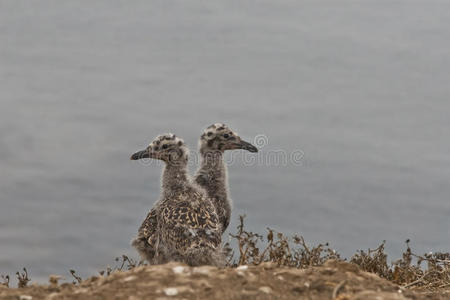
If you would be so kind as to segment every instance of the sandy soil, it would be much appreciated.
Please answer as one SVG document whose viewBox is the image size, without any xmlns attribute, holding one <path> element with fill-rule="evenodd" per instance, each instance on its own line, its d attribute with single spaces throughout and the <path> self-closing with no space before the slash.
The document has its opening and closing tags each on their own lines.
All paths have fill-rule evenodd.
<svg viewBox="0 0 450 300">
<path fill-rule="evenodd" d="M 147 299 L 302 299 L 353 299 L 369 300 L 381 299 L 450 299 L 450 288 L 434 292 L 429 292 L 404 289 L 373 274 L 362 271 L 354 264 L 329 260 L 323 266 L 304 269 L 299 269 L 279 267 L 272 263 L 264 263 L 258 266 L 243 266 L 235 268 L 218 269 L 210 266 L 190 267 L 174 263 L 156 266 L 141 266 L 128 271 L 116 272 L 107 277 L 92 277 L 76 285 L 69 283 L 58 284 L 54 282 L 47 285 L 32 285 L 19 289 L 0 286 L 0 299 L 16 299 L 25 300 L 48 299 L 126 299 L 130 300 Z"/>
</svg>

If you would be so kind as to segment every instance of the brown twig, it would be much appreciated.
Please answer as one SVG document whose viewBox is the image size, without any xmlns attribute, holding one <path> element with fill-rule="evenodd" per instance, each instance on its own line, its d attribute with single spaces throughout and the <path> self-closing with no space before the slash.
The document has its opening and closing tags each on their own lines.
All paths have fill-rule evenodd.
<svg viewBox="0 0 450 300">
<path fill-rule="evenodd" d="M 23 273 L 16 272 L 16 274 L 18 281 L 18 288 L 22 288 L 26 287 L 29 281 L 31 281 L 31 280 L 28 276 L 28 274 L 26 268 L 23 268 Z"/>
<path fill-rule="evenodd" d="M 345 285 L 346 281 L 347 280 L 343 280 L 337 284 L 333 290 L 332 297 L 332 299 L 335 299 L 336 298 L 338 294 L 340 289 Z"/>
<path fill-rule="evenodd" d="M 9 285 L 10 279 L 9 275 L 1 275 L 1 277 L 3 281 L 1 284 L 2 285 L 3 285 L 9 288 Z"/>
<path fill-rule="evenodd" d="M 71 274 L 76 280 L 79 284 L 82 282 L 82 278 L 81 277 L 76 275 L 76 271 L 72 269 L 70 271 Z"/>
</svg>

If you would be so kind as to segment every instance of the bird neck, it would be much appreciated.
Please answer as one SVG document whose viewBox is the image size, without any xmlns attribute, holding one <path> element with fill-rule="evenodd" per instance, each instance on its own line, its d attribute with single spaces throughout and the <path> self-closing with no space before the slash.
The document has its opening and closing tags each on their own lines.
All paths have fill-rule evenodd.
<svg viewBox="0 0 450 300">
<path fill-rule="evenodd" d="M 211 198 L 218 198 L 218 194 L 221 198 L 226 199 L 228 192 L 227 167 L 224 161 L 223 156 L 223 152 L 219 151 L 201 151 L 202 159 L 200 167 L 198 171 L 198 175 L 203 177 L 203 180 L 207 180 L 206 184 L 201 184 L 206 190 Z"/>
<path fill-rule="evenodd" d="M 176 164 L 170 163 L 166 163 L 163 171 L 162 180 L 162 188 L 164 193 L 168 193 L 172 195 L 180 191 L 184 190 L 188 183 L 188 177 L 187 164 L 182 163 Z"/>
</svg>

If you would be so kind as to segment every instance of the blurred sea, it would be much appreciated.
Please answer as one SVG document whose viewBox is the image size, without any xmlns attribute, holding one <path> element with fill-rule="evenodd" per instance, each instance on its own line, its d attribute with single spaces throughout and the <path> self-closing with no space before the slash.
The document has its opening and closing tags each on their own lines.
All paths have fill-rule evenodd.
<svg viewBox="0 0 450 300">
<path fill-rule="evenodd" d="M 384 239 L 392 259 L 399 256 L 408 237 L 415 252 L 450 251 L 450 141 L 448 134 L 450 123 L 450 3 L 443 1 L 251 1 L 247 0 L 211 1 L 37 1 L 0 1 L 0 274 L 12 274 L 26 266 L 34 280 L 45 280 L 50 273 L 67 275 L 71 267 L 84 277 L 114 263 L 114 258 L 124 253 L 137 257 L 129 243 L 153 202 L 158 199 L 161 167 L 130 162 L 130 154 L 143 147 L 158 134 L 170 131 L 184 138 L 194 153 L 201 131 L 211 123 L 224 122 L 250 141 L 259 134 L 268 138 L 260 154 L 301 151 L 304 155 L 299 163 L 244 163 L 242 153 L 235 153 L 229 168 L 230 187 L 234 205 L 232 229 L 236 226 L 238 215 L 246 213 L 248 228 L 262 233 L 269 226 L 286 233 L 300 233 L 311 243 L 328 242 L 347 257 L 360 248 L 375 247 Z"/>
</svg>

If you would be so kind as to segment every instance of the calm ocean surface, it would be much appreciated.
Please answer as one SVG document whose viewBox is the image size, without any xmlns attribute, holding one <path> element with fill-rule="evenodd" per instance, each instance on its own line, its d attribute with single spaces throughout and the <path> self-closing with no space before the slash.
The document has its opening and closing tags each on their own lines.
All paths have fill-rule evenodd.
<svg viewBox="0 0 450 300">
<path fill-rule="evenodd" d="M 29 269 L 32 279 L 44 281 L 50 273 L 63 274 L 70 280 L 69 268 L 85 277 L 108 265 L 114 265 L 114 258 L 124 253 L 137 257 L 129 243 L 153 202 L 158 199 L 161 167 L 129 161 L 130 154 L 143 147 L 157 134 L 170 131 L 184 138 L 194 154 L 201 131 L 213 122 L 225 122 L 251 142 L 257 134 L 267 137 L 256 161 L 251 162 L 240 152 L 228 153 L 230 187 L 234 204 L 232 230 L 240 214 L 247 214 L 248 228 L 263 233 L 268 226 L 287 233 L 299 232 L 311 243 L 328 242 L 347 257 L 360 248 L 375 247 L 385 239 L 391 260 L 399 256 L 408 237 L 415 252 L 450 251 L 450 137 L 450 3 L 443 1 L 166 1 L 22 1 L 0 1 L 0 274 L 11 274 L 25 266 Z M 304 153 L 299 162 L 263 162 L 271 153 Z"/>
</svg>

